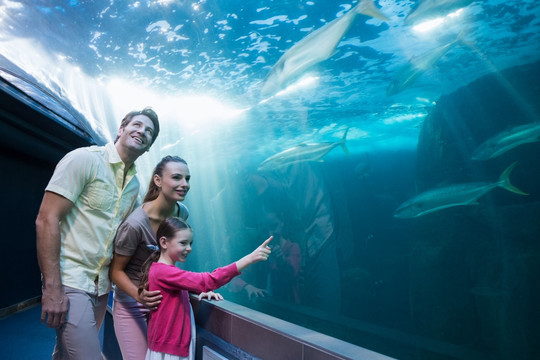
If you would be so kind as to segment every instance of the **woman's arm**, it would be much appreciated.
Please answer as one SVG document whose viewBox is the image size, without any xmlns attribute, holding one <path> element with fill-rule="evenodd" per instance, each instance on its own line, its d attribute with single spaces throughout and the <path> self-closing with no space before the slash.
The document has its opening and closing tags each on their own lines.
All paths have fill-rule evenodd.
<svg viewBox="0 0 540 360">
<path fill-rule="evenodd" d="M 126 293 L 138 302 L 151 309 L 155 309 L 161 301 L 162 297 L 159 290 L 155 291 L 150 291 L 144 290 L 139 296 L 138 292 L 138 288 L 131 280 L 124 270 L 131 259 L 131 256 L 126 256 L 114 253 L 110 268 L 110 278 L 118 288 Z"/>
</svg>

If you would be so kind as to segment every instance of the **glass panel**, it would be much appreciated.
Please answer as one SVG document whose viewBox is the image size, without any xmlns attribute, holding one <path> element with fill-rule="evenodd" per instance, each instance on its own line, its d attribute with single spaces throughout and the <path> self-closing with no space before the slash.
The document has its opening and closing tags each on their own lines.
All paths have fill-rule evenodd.
<svg viewBox="0 0 540 360">
<path fill-rule="evenodd" d="M 98 143 L 114 140 L 121 118 L 129 111 L 151 105 L 160 116 L 162 132 L 150 151 L 137 162 L 144 193 L 154 165 L 166 154 L 179 155 L 188 161 L 193 180 L 186 200 L 195 234 L 194 248 L 186 267 L 205 272 L 234 261 L 274 234 L 270 261 L 255 265 L 222 290 L 227 299 L 400 359 L 437 359 L 458 358 L 529 359 L 538 356 L 539 249 L 539 115 L 540 5 L 536 0 L 357 1 L 182 1 L 178 0 L 132 1 L 4 1 L 0 2 L 0 61 L 2 77 L 45 105 L 59 109 L 73 125 L 92 134 Z"/>
</svg>

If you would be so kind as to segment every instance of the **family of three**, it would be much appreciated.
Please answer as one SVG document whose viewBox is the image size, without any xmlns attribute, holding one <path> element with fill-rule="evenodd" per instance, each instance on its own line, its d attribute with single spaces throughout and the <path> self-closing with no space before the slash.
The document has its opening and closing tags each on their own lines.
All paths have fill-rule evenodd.
<svg viewBox="0 0 540 360">
<path fill-rule="evenodd" d="M 157 115 L 151 108 L 129 112 L 121 122 L 115 141 L 104 146 L 94 146 L 77 149 L 67 154 L 58 164 L 46 189 L 36 221 L 38 263 L 42 274 L 42 304 L 41 321 L 56 330 L 56 342 L 52 357 L 56 359 L 96 360 L 102 358 L 99 337 L 99 330 L 104 319 L 111 282 L 115 284 L 113 314 L 115 331 L 124 359 L 194 359 L 194 319 L 188 296 L 189 292 L 200 294 L 199 298 L 222 300 L 221 295 L 211 292 L 227 283 L 248 266 L 269 257 L 271 236 L 252 252 L 231 264 L 208 273 L 196 273 L 183 270 L 176 266 L 175 262 L 184 262 L 191 251 L 193 231 L 185 221 L 190 213 L 182 203 L 189 189 L 190 173 L 186 161 L 176 156 L 166 156 L 155 167 L 147 192 L 141 205 L 136 204 L 140 186 L 136 173 L 135 160 L 150 148 L 159 134 L 159 123 Z"/>
</svg>

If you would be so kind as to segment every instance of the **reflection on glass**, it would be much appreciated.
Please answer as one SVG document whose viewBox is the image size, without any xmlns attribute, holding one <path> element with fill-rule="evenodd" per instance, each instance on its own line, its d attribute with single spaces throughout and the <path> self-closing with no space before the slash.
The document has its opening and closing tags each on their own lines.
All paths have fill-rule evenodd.
<svg viewBox="0 0 540 360">
<path fill-rule="evenodd" d="M 114 138 L 123 113 L 149 105 L 159 114 L 163 129 L 152 149 L 137 162 L 142 185 L 148 183 L 152 167 L 165 155 L 180 155 L 189 162 L 192 176 L 190 196 L 186 201 L 196 236 L 188 268 L 204 272 L 234 260 L 270 233 L 275 236 L 272 260 L 255 266 L 223 290 L 225 298 L 399 359 L 442 359 L 453 358 L 528 359 L 538 357 L 538 278 L 540 260 L 538 126 L 540 112 L 537 85 L 540 74 L 540 5 L 533 1 L 502 0 L 484 1 L 353 1 L 345 4 L 322 0 L 273 2 L 93 1 L 5 1 L 0 4 L 0 64 L 2 77 L 41 103 L 61 110 L 68 121 L 87 130 L 100 143 Z M 513 163 L 510 183 L 528 196 L 495 188 L 478 198 L 416 217 L 396 218 L 394 214 L 401 204 L 431 189 L 447 189 L 463 184 L 494 182 Z M 284 75 L 266 95 L 263 89 L 271 74 Z M 440 24 L 422 32 L 413 27 L 432 20 Z M 313 154 L 313 144 L 338 144 L 319 153 Z M 345 128 L 347 153 L 341 149 Z"/>
</svg>

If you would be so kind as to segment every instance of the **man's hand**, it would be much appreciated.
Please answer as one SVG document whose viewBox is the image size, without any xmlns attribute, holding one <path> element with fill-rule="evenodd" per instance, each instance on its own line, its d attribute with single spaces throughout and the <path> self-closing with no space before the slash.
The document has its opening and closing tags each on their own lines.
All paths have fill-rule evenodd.
<svg viewBox="0 0 540 360">
<path fill-rule="evenodd" d="M 44 323 L 46 322 L 48 327 L 58 329 L 65 323 L 69 306 L 69 298 L 65 294 L 61 287 L 53 289 L 52 287 L 48 288 L 44 288 L 41 301 L 42 303 L 41 322 Z"/>
</svg>

